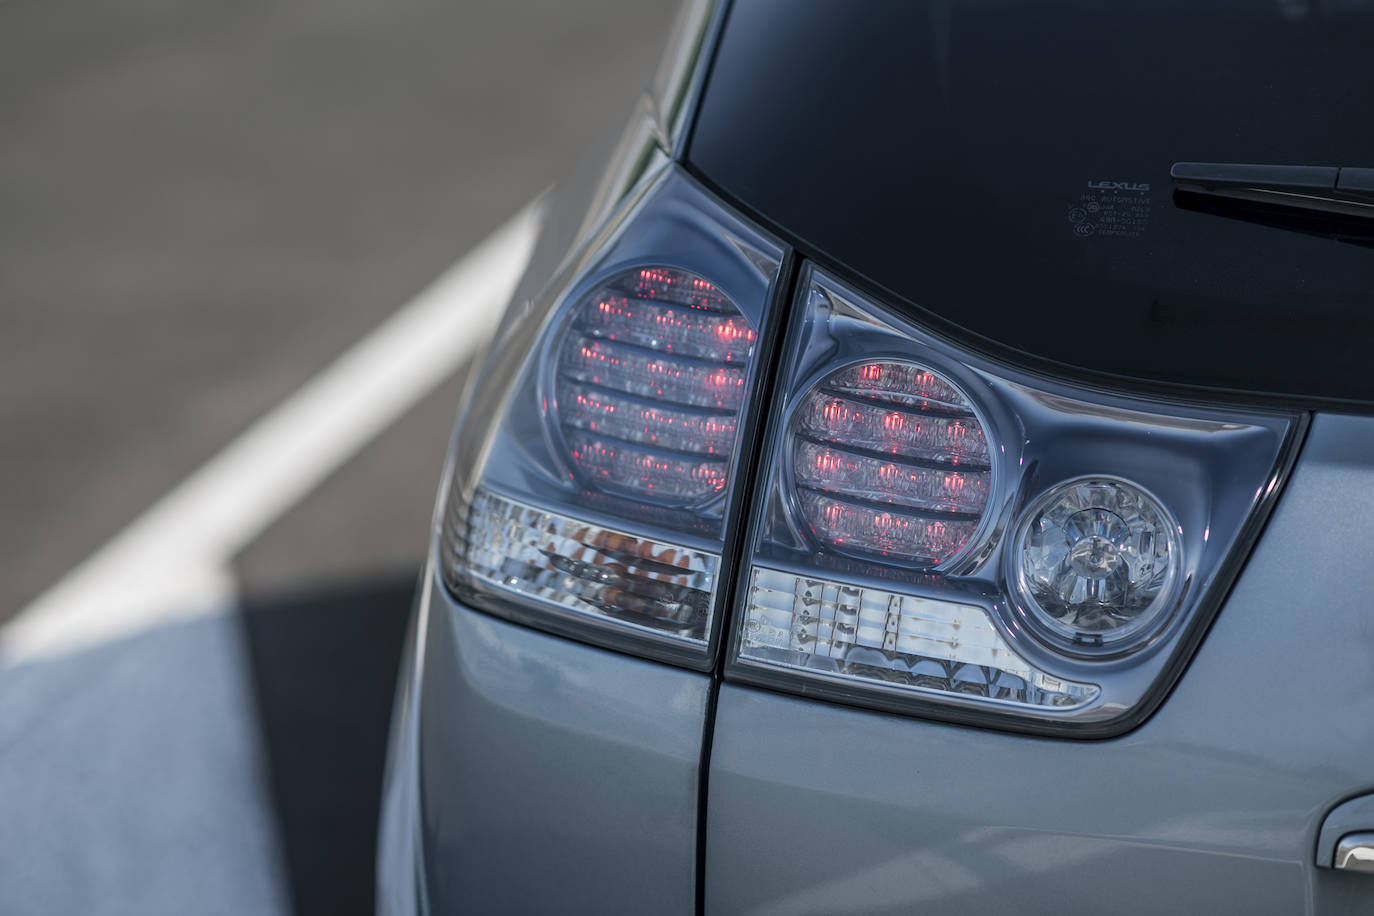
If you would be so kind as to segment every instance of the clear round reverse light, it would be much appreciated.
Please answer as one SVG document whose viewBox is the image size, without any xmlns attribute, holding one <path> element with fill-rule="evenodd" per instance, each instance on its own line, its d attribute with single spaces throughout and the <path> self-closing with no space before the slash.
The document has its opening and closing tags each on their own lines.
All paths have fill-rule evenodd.
<svg viewBox="0 0 1374 916">
<path fill-rule="evenodd" d="M 1163 623 L 1172 607 L 1182 551 L 1177 526 L 1165 508 L 1144 489 L 1118 478 L 1094 477 L 1061 483 L 1035 501 L 1024 515 L 1012 547 L 1013 586 L 1033 623 L 1050 635 L 1083 647 L 1118 646 L 1129 641 L 1143 641 Z"/>
<path fill-rule="evenodd" d="M 711 500 L 725 492 L 756 332 L 732 302 L 713 283 L 691 272 L 664 266 L 642 266 L 619 272 L 600 285 L 575 308 L 562 340 L 556 347 L 553 387 L 564 454 L 580 477 L 599 489 L 661 504 L 691 506 Z"/>
<path fill-rule="evenodd" d="M 797 506 L 818 539 L 840 552 L 935 567 L 955 557 L 972 539 L 989 500 L 992 478 L 987 437 L 970 401 L 954 384 L 932 370 L 908 361 L 885 360 L 850 365 L 826 376 L 801 399 L 793 418 L 790 459 Z"/>
</svg>

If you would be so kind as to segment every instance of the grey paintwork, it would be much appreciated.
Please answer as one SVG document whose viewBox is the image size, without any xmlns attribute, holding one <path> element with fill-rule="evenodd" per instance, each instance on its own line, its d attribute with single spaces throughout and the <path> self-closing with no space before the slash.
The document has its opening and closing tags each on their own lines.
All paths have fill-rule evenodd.
<svg viewBox="0 0 1374 916">
<path fill-rule="evenodd" d="M 1343 913 L 1374 905 L 1374 882 L 1314 867 L 1317 833 L 1326 812 L 1339 802 L 1374 787 L 1374 563 L 1374 418 L 1319 416 L 1280 504 L 1224 609 L 1174 693 L 1142 728 L 1117 740 L 1088 743 L 1029 738 L 877 714 L 725 685 L 719 700 L 709 785 L 706 869 L 706 912 L 1021 913 Z"/>
<path fill-rule="evenodd" d="M 691 913 L 694 902 L 698 774 L 709 685 L 706 676 L 585 646 L 497 620 L 459 606 L 436 581 L 430 593 L 420 716 L 420 783 L 426 887 L 433 912 L 484 912 Z"/>
<path fill-rule="evenodd" d="M 388 749 L 379 816 L 375 901 L 376 916 L 415 916 L 430 912 L 423 894 L 420 847 L 420 799 L 418 781 L 419 734 L 418 729 L 419 701 L 425 654 L 424 636 L 428 631 L 428 617 L 435 580 L 432 564 L 427 563 L 422 574 L 399 666 L 398 685 L 391 716 Z"/>
<path fill-rule="evenodd" d="M 1335 851 L 1339 840 L 1349 834 L 1364 832 L 1374 829 L 1374 795 L 1364 795 L 1344 802 L 1326 816 L 1319 833 L 1315 860 L 1320 867 L 1331 868 L 1335 863 Z M 1370 886 L 1371 901 L 1374 902 L 1374 885 Z"/>
</svg>

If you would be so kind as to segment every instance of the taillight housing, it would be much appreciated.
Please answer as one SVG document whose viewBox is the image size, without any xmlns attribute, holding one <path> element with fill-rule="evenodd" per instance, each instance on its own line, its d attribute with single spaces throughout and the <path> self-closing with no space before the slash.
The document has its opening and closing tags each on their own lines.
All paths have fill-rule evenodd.
<svg viewBox="0 0 1374 916">
<path fill-rule="evenodd" d="M 670 164 L 645 183 L 536 297 L 514 300 L 471 390 L 449 462 L 439 559 L 446 585 L 470 606 L 560 635 L 700 670 L 711 668 L 728 636 L 723 673 L 731 680 L 881 709 L 1030 732 L 1094 737 L 1121 733 L 1146 717 L 1186 665 L 1275 496 L 1303 422 L 1302 415 L 1161 400 L 1078 386 L 991 361 L 929 330 L 811 264 L 800 265 L 791 294 L 780 285 L 785 248 Z"/>
<path fill-rule="evenodd" d="M 792 310 L 739 584 L 727 678 L 870 706 L 1024 730 L 1091 736 L 1118 733 L 1149 714 L 1198 641 L 1283 469 L 1300 417 L 1161 402 L 1072 386 L 990 362 L 949 343 L 812 266 L 803 271 Z"/>
<path fill-rule="evenodd" d="M 698 668 L 709 667 L 723 599 L 721 579 L 742 443 L 756 413 L 751 400 L 761 363 L 762 333 L 782 258 L 781 246 L 725 209 L 682 172 L 665 168 L 535 302 L 516 302 L 476 385 L 456 445 L 444 521 L 442 565 L 447 584 L 474 605 L 503 616 L 587 641 Z"/>
</svg>

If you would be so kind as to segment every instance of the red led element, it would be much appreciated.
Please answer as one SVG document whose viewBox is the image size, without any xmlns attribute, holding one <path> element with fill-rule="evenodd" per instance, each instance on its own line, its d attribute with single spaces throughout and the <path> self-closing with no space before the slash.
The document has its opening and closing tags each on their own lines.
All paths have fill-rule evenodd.
<svg viewBox="0 0 1374 916">
<path fill-rule="evenodd" d="M 818 537 L 843 551 L 937 566 L 959 553 L 973 535 L 990 498 L 991 476 L 988 441 L 968 399 L 950 382 L 933 371 L 909 362 L 885 361 L 853 365 L 833 373 L 805 395 L 793 417 L 792 468 L 802 512 Z"/>
<path fill-rule="evenodd" d="M 582 472 L 596 482 L 675 499 L 694 501 L 722 492 L 727 484 L 728 466 L 725 459 L 697 459 L 645 450 L 619 441 L 591 436 L 571 430 L 568 435 L 571 456 Z"/>
<path fill-rule="evenodd" d="M 569 380 L 597 385 L 626 394 L 666 402 L 681 406 L 736 411 L 742 402 L 745 374 L 743 367 L 725 366 L 718 367 L 666 357 L 609 342 L 581 338 L 569 342 L 560 364 L 562 375 Z"/>
<path fill-rule="evenodd" d="M 569 460 L 579 476 L 600 489 L 677 505 L 689 505 L 712 499 L 725 491 L 756 331 L 723 292 L 704 278 L 676 268 L 653 266 L 632 269 L 610 277 L 574 310 L 553 371 L 556 408 Z"/>
<path fill-rule="evenodd" d="M 569 383 L 563 392 L 572 399 L 561 404 L 561 415 L 564 425 L 618 439 L 680 451 L 711 455 L 728 456 L 732 450 L 736 429 L 735 414 L 701 413 L 652 404 L 620 396 L 610 392 Z"/>
<path fill-rule="evenodd" d="M 644 267 L 634 272 L 629 289 L 636 298 L 674 303 L 726 314 L 736 314 L 737 310 L 732 302 L 710 282 L 690 272 L 666 267 Z M 625 289 L 625 275 L 621 274 L 607 284 L 607 288 Z"/>
<path fill-rule="evenodd" d="M 578 328 L 589 335 L 673 354 L 720 362 L 738 363 L 747 360 L 756 335 L 742 317 L 706 312 L 679 305 L 666 305 L 607 293 L 597 301 L 595 307 L 584 312 Z"/>
<path fill-rule="evenodd" d="M 803 490 L 801 496 L 803 507 L 818 535 L 835 546 L 895 559 L 914 560 L 933 566 L 960 551 L 972 536 L 977 526 L 977 520 L 945 519 L 913 515 L 894 510 L 848 504 L 810 490 Z"/>
<path fill-rule="evenodd" d="M 954 386 L 936 373 L 914 364 L 891 361 L 884 361 L 855 365 L 839 371 L 827 380 L 827 387 L 838 393 L 863 395 L 924 410 L 935 408 L 957 413 L 968 413 L 968 402 Z"/>
<path fill-rule="evenodd" d="M 988 497 L 989 475 L 985 472 L 956 471 L 925 467 L 876 458 L 802 440 L 796 446 L 795 474 L 798 484 L 816 489 L 842 493 L 867 502 L 891 504 L 934 512 L 968 514 L 976 517 L 985 508 Z"/>
<path fill-rule="evenodd" d="M 817 439 L 855 446 L 866 450 L 955 465 L 987 465 L 989 457 L 985 434 L 975 417 L 934 416 L 910 412 L 908 408 L 894 410 L 859 401 L 827 394 L 817 390 L 808 395 L 797 413 L 798 430 L 804 434 Z"/>
</svg>

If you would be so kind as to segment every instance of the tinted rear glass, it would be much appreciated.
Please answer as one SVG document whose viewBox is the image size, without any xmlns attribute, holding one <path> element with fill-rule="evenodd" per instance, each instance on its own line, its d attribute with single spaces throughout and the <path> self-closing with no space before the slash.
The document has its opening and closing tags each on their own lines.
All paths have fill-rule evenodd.
<svg viewBox="0 0 1374 916">
<path fill-rule="evenodd" d="M 818 252 L 938 317 L 1008 347 L 1082 369 L 1194 385 L 1374 402 L 1374 247 L 1179 208 L 1168 173 L 1176 160 L 1374 167 L 1374 3 L 1349 0 L 1193 3 L 834 2 L 830 0 L 736 0 L 730 14 L 690 147 L 689 159 L 709 180 Z"/>
</svg>

